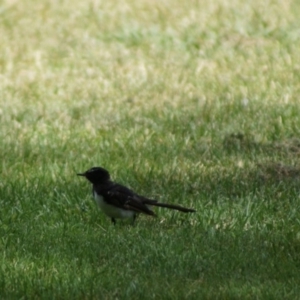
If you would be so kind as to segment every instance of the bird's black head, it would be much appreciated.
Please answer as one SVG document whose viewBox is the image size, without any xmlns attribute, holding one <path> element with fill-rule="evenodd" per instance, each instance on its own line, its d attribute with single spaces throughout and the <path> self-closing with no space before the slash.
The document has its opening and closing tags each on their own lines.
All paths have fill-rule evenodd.
<svg viewBox="0 0 300 300">
<path fill-rule="evenodd" d="M 110 179 L 110 175 L 108 171 L 106 169 L 99 167 L 94 167 L 90 169 L 83 173 L 79 173 L 76 175 L 86 177 L 92 184 L 102 183 L 109 180 Z"/>
</svg>

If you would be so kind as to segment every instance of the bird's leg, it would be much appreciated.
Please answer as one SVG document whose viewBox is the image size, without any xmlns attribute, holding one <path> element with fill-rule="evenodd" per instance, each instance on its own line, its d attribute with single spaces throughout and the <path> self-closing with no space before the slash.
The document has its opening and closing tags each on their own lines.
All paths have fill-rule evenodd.
<svg viewBox="0 0 300 300">
<path fill-rule="evenodd" d="M 134 226 L 136 218 L 137 218 L 137 214 L 135 214 L 133 215 L 132 226 Z"/>
<path fill-rule="evenodd" d="M 116 220 L 113 218 L 111 218 L 112 223 L 115 225 L 116 225 Z"/>
</svg>

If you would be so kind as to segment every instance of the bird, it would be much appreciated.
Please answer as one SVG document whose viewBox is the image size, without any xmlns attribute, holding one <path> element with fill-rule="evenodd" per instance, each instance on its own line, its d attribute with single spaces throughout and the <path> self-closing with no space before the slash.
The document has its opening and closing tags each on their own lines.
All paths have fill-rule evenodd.
<svg viewBox="0 0 300 300">
<path fill-rule="evenodd" d="M 156 216 L 153 210 L 151 210 L 150 206 L 157 206 L 177 210 L 186 213 L 196 212 L 196 210 L 190 208 L 186 208 L 179 205 L 158 202 L 157 200 L 149 199 L 136 193 L 132 190 L 118 183 L 112 181 L 109 172 L 105 169 L 101 167 L 93 167 L 82 173 L 77 173 L 77 175 L 85 177 L 92 185 L 92 191 L 95 201 L 103 212 L 109 217 L 114 225 L 116 224 L 116 219 L 132 218 L 134 223 L 136 216 L 140 213 L 152 216 Z"/>
</svg>

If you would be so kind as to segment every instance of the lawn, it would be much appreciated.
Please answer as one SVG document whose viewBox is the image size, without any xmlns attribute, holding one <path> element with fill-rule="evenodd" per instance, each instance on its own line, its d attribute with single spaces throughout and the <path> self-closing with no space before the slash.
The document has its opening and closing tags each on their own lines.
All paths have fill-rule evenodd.
<svg viewBox="0 0 300 300">
<path fill-rule="evenodd" d="M 0 293 L 0 299 L 296 299 L 300 297 L 300 56 L 300 3 L 295 0 L 240 1 L 167 0 L 83 1 L 32 1 L 5 0 L 0 3 Z M 141 215 L 134 226 L 125 220 L 114 225 L 96 206 L 92 198 L 90 183 L 75 175 L 93 166 L 102 166 L 109 170 L 114 180 L 130 187 L 140 194 L 162 201 L 195 208 L 197 212 L 191 215 L 156 207 L 157 218 Z"/>
</svg>

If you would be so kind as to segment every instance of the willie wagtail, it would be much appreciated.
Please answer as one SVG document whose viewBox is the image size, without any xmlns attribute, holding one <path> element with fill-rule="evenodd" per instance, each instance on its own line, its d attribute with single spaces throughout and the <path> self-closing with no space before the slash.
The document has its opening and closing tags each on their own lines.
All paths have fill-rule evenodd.
<svg viewBox="0 0 300 300">
<path fill-rule="evenodd" d="M 149 215 L 155 216 L 155 213 L 147 206 L 149 205 L 163 207 L 178 210 L 186 213 L 191 212 L 195 212 L 195 210 L 172 204 L 160 203 L 156 200 L 146 198 L 137 194 L 130 189 L 124 186 L 110 180 L 110 175 L 108 171 L 101 167 L 93 167 L 85 172 L 76 174 L 79 176 L 83 176 L 89 180 L 93 185 L 92 191 L 95 200 L 105 214 L 109 216 L 114 224 L 116 223 L 116 218 L 132 218 L 135 220 L 137 213 L 143 213 Z"/>
</svg>

